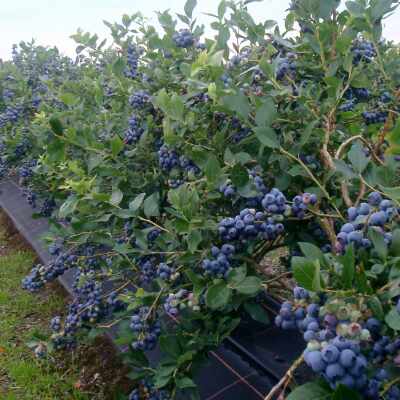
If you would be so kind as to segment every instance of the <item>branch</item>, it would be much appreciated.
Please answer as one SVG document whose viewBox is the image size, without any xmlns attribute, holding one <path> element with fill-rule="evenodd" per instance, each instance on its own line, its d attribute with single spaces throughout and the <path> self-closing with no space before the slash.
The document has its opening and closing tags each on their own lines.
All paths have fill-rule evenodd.
<svg viewBox="0 0 400 400">
<path fill-rule="evenodd" d="M 280 390 L 282 386 L 286 387 L 288 383 L 292 380 L 294 371 L 303 363 L 304 359 L 304 355 L 301 355 L 292 365 L 287 371 L 280 381 L 279 381 L 277 385 L 275 385 L 265 398 L 264 400 L 272 400 L 274 395 Z"/>
</svg>

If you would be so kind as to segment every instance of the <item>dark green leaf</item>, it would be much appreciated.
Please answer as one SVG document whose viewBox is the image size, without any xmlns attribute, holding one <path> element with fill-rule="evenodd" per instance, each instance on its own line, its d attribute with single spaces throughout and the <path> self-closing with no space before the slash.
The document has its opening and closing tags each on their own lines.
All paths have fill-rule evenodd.
<svg viewBox="0 0 400 400">
<path fill-rule="evenodd" d="M 232 291 L 230 288 L 228 288 L 225 282 L 220 282 L 215 284 L 208 289 L 206 293 L 206 305 L 212 309 L 217 309 L 225 307 L 228 303 L 231 297 Z"/>
<path fill-rule="evenodd" d="M 52 117 L 49 121 L 50 126 L 54 133 L 55 133 L 58 135 L 62 135 L 64 130 L 64 129 L 61 122 L 58 118 Z"/>
<path fill-rule="evenodd" d="M 271 125 L 274 120 L 276 116 L 276 108 L 275 104 L 272 99 L 267 99 L 257 110 L 255 119 L 258 126 L 263 127 L 267 127 Z"/>
<path fill-rule="evenodd" d="M 141 206 L 146 195 L 146 193 L 142 193 L 138 195 L 137 195 L 134 200 L 132 200 L 129 204 L 129 209 L 133 211 L 137 211 Z"/>
<path fill-rule="evenodd" d="M 390 312 L 386 315 L 385 320 L 385 321 L 389 327 L 396 331 L 400 331 L 400 315 L 397 310 L 396 308 L 392 308 Z"/>
<path fill-rule="evenodd" d="M 327 400 L 332 398 L 332 392 L 318 383 L 316 382 L 311 382 L 297 387 L 287 396 L 287 400 Z"/>
<path fill-rule="evenodd" d="M 370 230 L 369 228 L 369 236 L 373 244 L 375 250 L 378 254 L 381 259 L 384 260 L 386 259 L 388 251 L 388 248 L 383 235 L 375 229 L 371 228 Z"/>
<path fill-rule="evenodd" d="M 196 6 L 197 2 L 196 0 L 187 0 L 184 7 L 185 14 L 190 18 L 192 17 L 192 15 L 193 11 Z"/>
<path fill-rule="evenodd" d="M 247 277 L 234 288 L 239 292 L 239 293 L 247 295 L 254 295 L 258 293 L 261 289 L 262 287 L 260 278 L 259 278 L 255 276 L 250 276 L 248 277 Z"/>
<path fill-rule="evenodd" d="M 235 164 L 231 171 L 231 179 L 234 186 L 239 188 L 245 186 L 249 180 L 249 174 L 247 169 L 243 166 L 239 164 Z"/>
<path fill-rule="evenodd" d="M 145 199 L 144 203 L 144 212 L 147 217 L 155 216 L 159 216 L 159 193 L 155 192 L 157 193 L 154 193 Z"/>
<path fill-rule="evenodd" d="M 270 148 L 279 148 L 280 144 L 277 135 L 272 127 L 258 127 L 255 129 L 256 135 L 256 136 L 261 143 L 266 146 Z"/>
<path fill-rule="evenodd" d="M 362 173 L 368 164 L 370 160 L 369 159 L 365 154 L 362 147 L 358 142 L 351 147 L 351 149 L 348 154 L 348 157 L 351 163 L 354 168 L 358 173 Z"/>
<path fill-rule="evenodd" d="M 267 312 L 260 304 L 254 303 L 245 303 L 244 306 L 245 309 L 248 313 L 254 320 L 264 324 L 266 325 L 270 324 L 270 320 Z"/>
</svg>

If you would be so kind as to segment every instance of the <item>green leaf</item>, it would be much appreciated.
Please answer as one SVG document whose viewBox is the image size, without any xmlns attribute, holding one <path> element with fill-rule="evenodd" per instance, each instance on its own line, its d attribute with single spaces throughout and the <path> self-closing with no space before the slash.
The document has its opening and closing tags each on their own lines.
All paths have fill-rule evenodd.
<svg viewBox="0 0 400 400">
<path fill-rule="evenodd" d="M 256 113 L 256 117 L 255 118 L 257 125 L 261 127 L 270 126 L 274 120 L 277 113 L 276 111 L 276 107 L 274 101 L 271 99 L 267 99 L 258 109 Z"/>
<path fill-rule="evenodd" d="M 357 175 L 351 167 L 347 165 L 345 161 L 341 160 L 334 160 L 335 167 L 338 172 L 344 175 L 345 178 L 350 179 L 351 179 L 357 176 Z"/>
<path fill-rule="evenodd" d="M 389 327 L 396 331 L 400 331 L 400 315 L 395 307 L 393 307 L 390 312 L 386 315 L 385 320 L 385 321 Z"/>
<path fill-rule="evenodd" d="M 310 382 L 303 385 L 297 387 L 287 396 L 286 400 L 326 400 L 332 398 L 332 392 L 328 389 L 324 387 L 320 384 L 316 382 Z"/>
<path fill-rule="evenodd" d="M 299 242 L 299 246 L 302 252 L 306 258 L 312 261 L 317 260 L 319 260 L 322 265 L 326 265 L 327 263 L 324 255 L 320 249 L 318 247 L 311 243 L 307 242 Z"/>
<path fill-rule="evenodd" d="M 144 204 L 144 212 L 146 216 L 146 217 L 159 216 L 160 212 L 159 211 L 159 194 L 157 191 L 145 199 Z"/>
<path fill-rule="evenodd" d="M 122 77 L 126 66 L 125 62 L 123 58 L 119 58 L 113 63 L 112 67 L 113 73 L 118 77 Z"/>
<path fill-rule="evenodd" d="M 382 191 L 385 193 L 386 197 L 387 197 L 396 202 L 399 202 L 400 200 L 400 188 L 399 186 L 395 187 L 385 187 L 381 185 L 379 185 Z"/>
<path fill-rule="evenodd" d="M 384 316 L 384 311 L 381 302 L 377 296 L 373 296 L 369 298 L 367 302 L 375 317 L 379 319 L 379 320 L 383 320 Z"/>
<path fill-rule="evenodd" d="M 184 377 L 176 380 L 176 384 L 179 389 L 192 388 L 198 387 L 197 386 L 193 380 L 188 377 Z"/>
<path fill-rule="evenodd" d="M 250 276 L 248 277 L 247 277 L 234 288 L 239 292 L 239 293 L 247 295 L 254 295 L 258 293 L 261 289 L 262 287 L 261 283 L 261 279 L 255 276 Z"/>
<path fill-rule="evenodd" d="M 270 148 L 279 148 L 280 144 L 277 135 L 272 127 L 257 127 L 255 130 L 256 136 L 261 143 L 266 146 Z"/>
<path fill-rule="evenodd" d="M 228 288 L 225 282 L 220 282 L 215 284 L 208 289 L 206 293 L 206 302 L 207 306 L 214 310 L 219 309 L 225 307 L 228 303 L 230 299 L 232 294 L 232 289 Z"/>
<path fill-rule="evenodd" d="M 248 183 L 249 179 L 249 174 L 247 169 L 243 166 L 239 164 L 237 164 L 232 168 L 230 177 L 234 186 L 239 188 L 244 186 Z"/>
<path fill-rule="evenodd" d="M 379 232 L 375 229 L 371 228 L 370 230 L 369 228 L 369 236 L 373 244 L 374 248 L 378 254 L 381 259 L 384 260 L 386 259 L 388 252 L 388 247 L 384 239 L 384 238 L 383 234 Z"/>
<path fill-rule="evenodd" d="M 217 158 L 214 154 L 210 154 L 208 158 L 205 168 L 205 174 L 207 178 L 210 182 L 214 182 L 217 181 L 220 175 L 221 168 L 219 162 Z"/>
<path fill-rule="evenodd" d="M 234 287 L 240 283 L 246 278 L 247 272 L 246 268 L 244 267 L 236 267 L 238 268 L 234 268 L 229 272 L 228 277 L 228 283 L 231 285 L 229 286 L 234 288 Z"/>
<path fill-rule="evenodd" d="M 299 285 L 303 287 L 308 290 L 313 291 L 319 290 L 321 286 L 320 281 L 320 270 L 318 261 L 313 261 L 300 257 L 292 257 L 291 261 L 294 277 Z"/>
<path fill-rule="evenodd" d="M 250 107 L 248 99 L 242 92 L 238 92 L 237 94 L 233 95 L 226 96 L 223 98 L 223 102 L 226 107 L 230 110 L 236 113 L 244 119 L 247 119 L 250 112 Z"/>
<path fill-rule="evenodd" d="M 159 340 L 160 347 L 162 351 L 168 354 L 174 358 L 178 358 L 179 357 L 181 353 L 181 349 L 176 335 L 162 335 Z"/>
<path fill-rule="evenodd" d="M 351 15 L 358 17 L 362 16 L 365 12 L 365 8 L 360 4 L 355 1 L 348 1 L 345 3 L 347 8 Z"/>
<path fill-rule="evenodd" d="M 246 302 L 244 305 L 244 308 L 247 312 L 254 320 L 264 324 L 266 325 L 270 324 L 270 320 L 267 312 L 260 304 L 254 303 L 250 303 Z"/>
<path fill-rule="evenodd" d="M 141 206 L 143 202 L 146 195 L 146 193 L 142 193 L 138 195 L 137 195 L 134 200 L 132 200 L 129 204 L 129 209 L 133 211 L 137 211 Z"/>
<path fill-rule="evenodd" d="M 118 187 L 114 187 L 112 191 L 111 200 L 110 198 L 110 203 L 115 206 L 118 206 L 121 202 L 123 198 L 123 193 Z"/>
<path fill-rule="evenodd" d="M 400 229 L 397 229 L 393 231 L 391 244 L 390 246 L 390 250 L 392 254 L 396 256 L 400 256 Z"/>
<path fill-rule="evenodd" d="M 79 201 L 75 195 L 70 195 L 67 199 L 61 206 L 59 210 L 59 214 L 58 214 L 60 218 L 64 218 L 74 212 L 77 206 Z"/>
<path fill-rule="evenodd" d="M 191 253 L 194 253 L 197 249 L 202 240 L 202 235 L 200 230 L 196 229 L 192 229 L 189 233 L 188 238 L 187 236 L 188 248 Z"/>
<path fill-rule="evenodd" d="M 339 257 L 339 259 L 343 266 L 342 277 L 344 288 L 348 289 L 352 288 L 355 271 L 355 263 L 354 246 L 348 246 L 344 255 Z"/>
<path fill-rule="evenodd" d="M 120 152 L 123 149 L 124 145 L 123 141 L 121 139 L 118 135 L 115 135 L 113 139 L 111 141 L 111 150 L 114 157 L 116 157 Z"/>
<path fill-rule="evenodd" d="M 343 385 L 339 385 L 335 390 L 334 394 L 333 395 L 332 400 L 361 400 L 361 398 L 359 394 L 355 391 Z"/>
<path fill-rule="evenodd" d="M 185 14 L 190 18 L 192 18 L 192 15 L 193 11 L 197 4 L 197 1 L 195 0 L 187 0 L 184 7 Z"/>
<path fill-rule="evenodd" d="M 358 173 L 362 173 L 368 164 L 370 160 L 369 159 L 365 154 L 362 147 L 358 142 L 351 147 L 351 149 L 348 154 L 348 157 L 351 163 L 354 168 Z"/>
<path fill-rule="evenodd" d="M 64 129 L 61 122 L 58 118 L 52 117 L 51 117 L 49 121 L 50 126 L 54 133 L 55 133 L 58 135 L 62 135 L 64 130 Z"/>
<path fill-rule="evenodd" d="M 62 93 L 64 94 L 60 95 L 60 98 L 63 103 L 69 106 L 79 103 L 77 102 L 80 100 L 71 93 Z"/>
</svg>

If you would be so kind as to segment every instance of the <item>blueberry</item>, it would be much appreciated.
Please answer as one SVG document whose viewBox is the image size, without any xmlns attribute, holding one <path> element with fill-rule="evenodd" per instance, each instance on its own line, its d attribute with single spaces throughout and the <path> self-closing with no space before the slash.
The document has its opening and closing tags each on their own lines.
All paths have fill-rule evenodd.
<svg viewBox="0 0 400 400">
<path fill-rule="evenodd" d="M 379 211 L 371 214 L 369 221 L 369 225 L 376 226 L 383 226 L 387 221 L 387 217 L 384 211 Z"/>
<path fill-rule="evenodd" d="M 345 371 L 341 365 L 337 363 L 332 363 L 334 364 L 329 364 L 326 369 L 325 373 L 328 379 L 333 381 L 343 377 L 345 375 Z"/>
<path fill-rule="evenodd" d="M 353 224 L 349 223 L 344 224 L 341 228 L 341 232 L 349 233 L 354 231 L 354 227 Z"/>
<path fill-rule="evenodd" d="M 373 192 L 369 194 L 368 198 L 368 202 L 372 205 L 377 206 L 382 201 L 382 197 L 380 193 L 376 192 Z"/>
<path fill-rule="evenodd" d="M 348 349 L 344 349 L 340 354 L 339 361 L 342 366 L 346 368 L 351 368 L 354 364 L 356 360 L 356 355 L 352 350 Z"/>
<path fill-rule="evenodd" d="M 322 357 L 324 361 L 330 364 L 331 364 L 337 361 L 339 357 L 340 353 L 340 352 L 336 346 L 332 345 L 328 345 L 322 349 Z"/>
<path fill-rule="evenodd" d="M 307 364 L 311 367 L 314 372 L 319 373 L 325 370 L 326 365 L 322 358 L 322 355 L 320 351 L 312 351 L 305 354 L 305 359 Z"/>
</svg>

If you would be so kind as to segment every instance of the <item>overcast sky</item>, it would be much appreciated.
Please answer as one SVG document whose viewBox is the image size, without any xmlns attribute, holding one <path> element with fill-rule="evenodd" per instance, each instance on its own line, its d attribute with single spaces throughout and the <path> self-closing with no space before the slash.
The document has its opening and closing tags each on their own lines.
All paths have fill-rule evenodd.
<svg viewBox="0 0 400 400">
<path fill-rule="evenodd" d="M 140 11 L 155 23 L 154 11 L 162 11 L 168 8 L 175 12 L 182 12 L 186 0 L 47 0 L 14 0 L 8 1 L 2 0 L 0 6 L 0 58 L 6 59 L 10 58 L 12 44 L 17 43 L 22 40 L 28 41 L 33 38 L 40 44 L 51 46 L 56 45 L 62 52 L 74 56 L 75 43 L 68 37 L 79 28 L 92 33 L 97 33 L 101 38 L 106 37 L 108 31 L 101 21 L 106 20 L 111 22 L 119 21 L 124 13 L 129 14 Z M 249 8 L 257 20 L 272 19 L 282 22 L 290 0 L 264 0 L 263 2 L 251 4 Z M 385 22 L 385 36 L 400 43 L 400 9 Z M 197 15 L 199 20 L 206 21 L 206 17 L 200 13 L 204 12 L 215 12 L 220 0 L 198 0 Z"/>
</svg>

